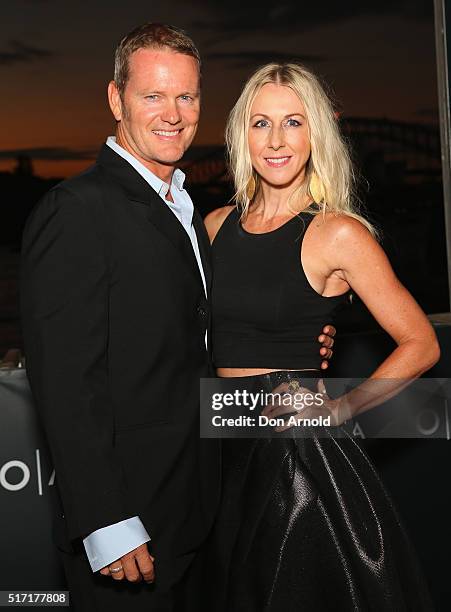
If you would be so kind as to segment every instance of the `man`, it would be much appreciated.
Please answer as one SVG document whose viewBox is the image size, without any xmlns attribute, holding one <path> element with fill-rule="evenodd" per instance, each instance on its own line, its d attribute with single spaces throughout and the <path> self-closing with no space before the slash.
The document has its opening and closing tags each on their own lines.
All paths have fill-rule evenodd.
<svg viewBox="0 0 451 612">
<path fill-rule="evenodd" d="M 200 57 L 193 43 L 183 32 L 171 26 L 147 23 L 127 35 L 116 48 L 115 77 L 108 87 L 109 103 L 117 124 L 116 139 L 110 137 L 102 149 L 96 164 L 83 174 L 58 185 L 43 198 L 28 220 L 23 243 L 22 286 L 23 322 L 29 380 L 49 440 L 62 506 L 55 530 L 75 610 L 168 610 L 197 609 L 195 593 L 183 594 L 183 579 L 212 523 L 219 496 L 219 447 L 213 440 L 199 441 L 199 378 L 212 374 L 205 339 L 209 318 L 208 297 L 210 278 L 208 238 L 200 217 L 183 187 L 184 174 L 175 167 L 195 135 L 200 114 Z"/>
</svg>

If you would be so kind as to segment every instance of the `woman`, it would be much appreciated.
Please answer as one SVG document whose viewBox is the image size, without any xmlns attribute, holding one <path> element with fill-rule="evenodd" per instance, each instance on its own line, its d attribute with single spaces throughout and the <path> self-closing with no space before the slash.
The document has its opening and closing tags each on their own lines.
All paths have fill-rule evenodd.
<svg viewBox="0 0 451 612">
<path fill-rule="evenodd" d="M 369 380 L 392 379 L 376 401 L 366 402 L 364 393 L 352 392 L 335 401 L 327 400 L 326 410 L 335 425 L 397 392 L 402 381 L 416 378 L 438 361 L 439 351 L 435 334 L 422 310 L 394 274 L 370 224 L 354 208 L 352 196 L 352 168 L 330 102 L 314 75 L 298 64 L 268 64 L 250 78 L 230 115 L 226 135 L 238 206 L 226 206 L 211 213 L 205 220 L 213 248 L 213 345 L 215 365 L 220 377 L 239 377 L 249 388 L 286 391 L 315 388 L 320 375 L 316 339 L 323 323 L 328 322 L 348 298 L 349 290 L 357 293 L 378 322 L 397 342 L 397 348 L 377 368 Z M 393 508 L 369 460 L 349 436 L 335 437 L 327 427 L 321 436 L 314 433 L 302 439 L 223 440 L 223 499 L 214 534 L 215 550 L 211 560 L 212 610 L 231 612 L 357 610 L 392 611 L 433 609 L 409 544 Z M 286 411 L 282 406 L 272 405 L 264 409 L 270 415 Z"/>
</svg>

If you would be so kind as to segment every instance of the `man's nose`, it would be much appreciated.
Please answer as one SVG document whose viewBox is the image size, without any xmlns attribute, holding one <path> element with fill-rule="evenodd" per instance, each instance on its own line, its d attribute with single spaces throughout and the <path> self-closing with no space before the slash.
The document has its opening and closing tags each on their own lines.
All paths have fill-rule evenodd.
<svg viewBox="0 0 451 612">
<path fill-rule="evenodd" d="M 176 100 L 168 100 L 163 111 L 161 115 L 161 119 L 166 122 L 172 124 L 170 125 L 175 125 L 181 121 L 181 114 Z"/>
</svg>

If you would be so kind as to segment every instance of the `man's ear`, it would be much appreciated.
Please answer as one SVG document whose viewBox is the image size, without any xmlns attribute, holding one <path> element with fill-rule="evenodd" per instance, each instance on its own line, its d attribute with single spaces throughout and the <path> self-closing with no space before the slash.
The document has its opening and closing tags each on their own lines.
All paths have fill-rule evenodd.
<svg viewBox="0 0 451 612">
<path fill-rule="evenodd" d="M 111 80 L 108 86 L 108 99 L 111 110 L 116 121 L 121 121 L 123 113 L 121 96 L 120 95 L 115 82 Z"/>
</svg>

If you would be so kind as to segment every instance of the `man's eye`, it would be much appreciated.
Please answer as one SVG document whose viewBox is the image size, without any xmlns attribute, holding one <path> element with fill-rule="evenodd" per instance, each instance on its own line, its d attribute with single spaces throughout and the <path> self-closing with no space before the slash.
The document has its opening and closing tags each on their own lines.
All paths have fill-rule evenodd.
<svg viewBox="0 0 451 612">
<path fill-rule="evenodd" d="M 181 100 L 188 102 L 192 102 L 193 101 L 193 97 L 189 95 L 184 95 L 180 96 Z"/>
<path fill-rule="evenodd" d="M 153 94 L 145 96 L 145 99 L 152 101 L 153 101 L 157 100 L 159 96 L 156 94 Z"/>
</svg>

